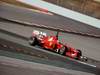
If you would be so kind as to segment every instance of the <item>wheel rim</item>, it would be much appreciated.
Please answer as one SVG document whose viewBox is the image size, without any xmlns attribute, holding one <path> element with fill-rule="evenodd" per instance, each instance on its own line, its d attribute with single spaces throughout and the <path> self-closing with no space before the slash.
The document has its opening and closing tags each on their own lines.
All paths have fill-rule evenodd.
<svg viewBox="0 0 100 75">
<path fill-rule="evenodd" d="M 31 45 L 34 44 L 34 40 L 36 39 L 31 37 L 29 41 L 29 42 Z"/>
<path fill-rule="evenodd" d="M 59 53 L 63 55 L 65 50 L 65 47 L 62 47 L 59 51 Z"/>
<path fill-rule="evenodd" d="M 33 42 L 33 40 L 29 40 L 29 43 L 32 44 Z"/>
</svg>

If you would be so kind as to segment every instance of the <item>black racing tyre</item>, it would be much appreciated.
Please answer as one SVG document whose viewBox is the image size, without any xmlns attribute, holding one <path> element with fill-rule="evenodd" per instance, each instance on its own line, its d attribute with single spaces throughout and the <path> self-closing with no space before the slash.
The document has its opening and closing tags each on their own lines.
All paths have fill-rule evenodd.
<svg viewBox="0 0 100 75">
<path fill-rule="evenodd" d="M 76 50 L 79 52 L 78 56 L 82 56 L 82 51 L 78 49 Z"/>
<path fill-rule="evenodd" d="M 30 37 L 29 42 L 29 44 L 35 46 L 36 44 L 36 38 L 34 37 Z"/>
<path fill-rule="evenodd" d="M 64 55 L 66 48 L 65 46 L 61 47 L 59 50 L 59 54 Z"/>
</svg>

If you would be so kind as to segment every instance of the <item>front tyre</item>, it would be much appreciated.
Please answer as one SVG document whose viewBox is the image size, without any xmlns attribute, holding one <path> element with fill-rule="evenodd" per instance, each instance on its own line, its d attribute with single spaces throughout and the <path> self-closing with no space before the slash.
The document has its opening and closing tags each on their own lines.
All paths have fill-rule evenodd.
<svg viewBox="0 0 100 75">
<path fill-rule="evenodd" d="M 60 48 L 58 53 L 62 55 L 64 55 L 66 48 L 65 46 L 64 46 Z"/>
<path fill-rule="evenodd" d="M 36 44 L 36 38 L 34 37 L 30 37 L 29 42 L 29 44 L 35 46 Z"/>
</svg>

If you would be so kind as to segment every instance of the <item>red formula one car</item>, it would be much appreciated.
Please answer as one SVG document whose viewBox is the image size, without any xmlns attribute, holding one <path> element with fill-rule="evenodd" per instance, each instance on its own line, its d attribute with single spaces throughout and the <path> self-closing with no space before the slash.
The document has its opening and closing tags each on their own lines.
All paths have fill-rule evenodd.
<svg viewBox="0 0 100 75">
<path fill-rule="evenodd" d="M 62 55 L 67 56 L 71 58 L 80 60 L 85 61 L 87 61 L 87 57 L 82 56 L 82 54 L 81 50 L 76 49 L 63 44 L 60 42 L 59 43 L 58 37 L 58 33 L 59 33 L 58 31 L 56 36 L 47 36 L 46 33 L 35 30 L 34 30 L 32 34 L 32 35 L 29 40 L 29 44 L 33 46 L 37 45 L 43 47 L 41 48 L 47 49 L 54 52 L 58 53 Z"/>
</svg>

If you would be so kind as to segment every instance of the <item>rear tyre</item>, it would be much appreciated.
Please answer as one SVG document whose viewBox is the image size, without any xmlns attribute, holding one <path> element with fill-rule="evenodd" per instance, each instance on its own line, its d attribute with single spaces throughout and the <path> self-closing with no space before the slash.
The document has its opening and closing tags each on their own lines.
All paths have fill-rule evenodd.
<svg viewBox="0 0 100 75">
<path fill-rule="evenodd" d="M 36 44 L 36 38 L 34 37 L 30 37 L 29 42 L 29 44 L 35 46 Z"/>
<path fill-rule="evenodd" d="M 64 55 L 66 48 L 64 45 L 63 47 L 59 49 L 59 54 Z"/>
<path fill-rule="evenodd" d="M 78 56 L 82 56 L 82 51 L 78 49 L 76 50 L 79 52 Z"/>
</svg>

